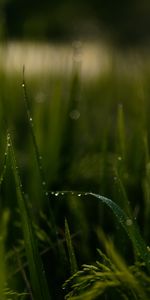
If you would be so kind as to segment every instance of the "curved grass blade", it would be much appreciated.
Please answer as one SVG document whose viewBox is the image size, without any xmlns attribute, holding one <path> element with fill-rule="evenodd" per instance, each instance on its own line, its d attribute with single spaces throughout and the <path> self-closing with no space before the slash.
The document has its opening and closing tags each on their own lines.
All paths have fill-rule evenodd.
<svg viewBox="0 0 150 300">
<path fill-rule="evenodd" d="M 91 196 L 96 198 L 102 202 L 104 204 L 111 209 L 111 210 L 116 217 L 118 221 L 122 226 L 128 235 L 138 256 L 142 257 L 141 258 L 145 263 L 149 272 L 150 272 L 150 253 L 140 233 L 137 225 L 135 221 L 130 217 L 114 202 L 110 199 L 95 193 L 89 192 L 77 192 L 78 196 Z M 73 196 L 76 192 L 70 191 L 62 191 L 57 193 L 58 196 L 60 194 L 71 193 Z"/>
<path fill-rule="evenodd" d="M 28 262 L 32 288 L 34 297 L 35 300 L 50 300 L 51 298 L 50 296 L 46 278 L 41 259 L 38 248 L 37 242 L 33 228 L 32 223 L 32 217 L 28 208 L 22 187 L 22 186 L 15 157 L 12 141 L 10 135 L 9 136 L 10 146 L 10 150 L 12 165 L 13 173 L 15 181 L 16 189 L 17 193 L 18 205 L 19 206 L 23 232 L 25 243 L 26 254 Z"/>
<path fill-rule="evenodd" d="M 136 223 L 135 220 L 131 219 L 116 203 L 109 199 L 100 195 L 94 193 L 90 193 L 88 194 L 98 199 L 103 203 L 109 207 L 117 218 L 118 222 L 120 223 L 127 233 L 132 242 L 134 248 L 137 254 L 142 258 L 146 265 L 149 271 L 150 271 L 150 254 L 144 241 L 140 233 Z"/>
</svg>

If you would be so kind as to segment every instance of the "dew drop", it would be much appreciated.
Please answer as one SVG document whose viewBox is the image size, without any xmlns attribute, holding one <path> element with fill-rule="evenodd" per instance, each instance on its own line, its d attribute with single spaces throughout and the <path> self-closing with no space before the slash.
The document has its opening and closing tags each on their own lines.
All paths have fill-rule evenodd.
<svg viewBox="0 0 150 300">
<path fill-rule="evenodd" d="M 147 247 L 147 251 L 150 252 L 150 247 L 148 245 Z"/>
<path fill-rule="evenodd" d="M 30 122 L 34 121 L 33 120 L 32 117 L 29 118 Z"/>
<path fill-rule="evenodd" d="M 12 146 L 9 144 L 11 143 L 6 144 L 8 145 L 8 147 Z"/>
<path fill-rule="evenodd" d="M 80 193 L 76 196 L 81 197 L 81 193 Z"/>
<path fill-rule="evenodd" d="M 55 196 L 58 196 L 60 194 L 57 192 L 56 191 Z"/>
<path fill-rule="evenodd" d="M 76 120 L 78 120 L 80 116 L 80 112 L 77 110 L 75 109 L 71 111 L 69 115 L 71 119 Z"/>
<path fill-rule="evenodd" d="M 117 159 L 120 161 L 122 160 L 122 157 L 120 156 L 119 155 Z"/>
<path fill-rule="evenodd" d="M 48 192 L 46 192 L 45 195 L 48 196 Z"/>
<path fill-rule="evenodd" d="M 126 221 L 126 225 L 129 226 L 131 226 L 133 223 L 131 219 L 127 219 Z"/>
<path fill-rule="evenodd" d="M 22 83 L 22 87 L 25 87 L 25 85 L 26 84 Z"/>
<path fill-rule="evenodd" d="M 42 185 L 45 186 L 46 184 L 45 180 L 44 182 L 43 180 Z"/>
<path fill-rule="evenodd" d="M 61 192 L 62 197 L 64 194 L 64 192 Z"/>
</svg>

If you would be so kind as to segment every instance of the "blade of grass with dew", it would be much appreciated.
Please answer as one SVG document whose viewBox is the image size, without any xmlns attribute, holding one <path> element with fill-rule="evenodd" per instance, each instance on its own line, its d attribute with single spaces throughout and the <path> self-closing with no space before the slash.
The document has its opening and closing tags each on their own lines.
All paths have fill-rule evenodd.
<svg viewBox="0 0 150 300">
<path fill-rule="evenodd" d="M 83 196 L 91 196 L 98 199 L 99 200 L 108 207 L 110 208 L 113 213 L 116 217 L 118 221 L 122 226 L 128 235 L 131 241 L 135 251 L 140 258 L 144 261 L 147 268 L 150 273 L 150 254 L 149 250 L 146 245 L 140 233 L 137 225 L 135 221 L 131 218 L 114 202 L 110 199 L 95 193 L 89 192 L 80 192 L 82 193 L 77 193 L 78 195 Z M 64 195 L 66 193 L 69 193 L 69 191 L 63 191 Z M 72 193 L 76 193 L 71 191 L 70 191 Z"/>
<path fill-rule="evenodd" d="M 0 177 L 0 187 L 2 183 L 3 182 L 6 171 L 7 161 L 9 150 L 8 152 L 9 148 L 9 140 L 7 135 L 6 149 L 5 147 L 4 160 L 3 167 Z"/>
<path fill-rule="evenodd" d="M 49 300 L 51 299 L 44 270 L 43 267 L 41 258 L 39 252 L 37 242 L 33 228 L 31 220 L 32 220 L 32 217 L 28 208 L 22 188 L 22 186 L 15 157 L 13 146 L 10 134 L 7 136 L 9 137 L 10 145 L 10 151 L 12 164 L 12 168 L 15 181 L 16 189 L 17 193 L 18 205 L 20 210 L 20 214 L 22 223 L 22 228 L 25 242 L 25 246 L 28 263 L 29 271 L 30 272 L 31 284 L 33 292 L 34 298 L 37 300 Z"/>
<path fill-rule="evenodd" d="M 70 264 L 71 272 L 72 275 L 78 271 L 77 263 L 75 254 L 74 249 L 72 242 L 72 241 L 70 233 L 69 226 L 66 218 L 65 221 L 65 230 L 66 242 L 68 250 Z"/>
<path fill-rule="evenodd" d="M 87 193 L 90 195 L 98 199 L 103 203 L 107 205 L 112 211 L 117 218 L 118 222 L 120 223 L 127 233 L 132 242 L 134 248 L 137 254 L 138 255 L 142 258 L 146 265 L 149 272 L 150 272 L 150 254 L 144 241 L 140 233 L 136 223 L 135 220 L 131 219 L 116 203 L 109 199 L 100 195 L 93 193 Z"/>
<path fill-rule="evenodd" d="M 40 154 L 37 142 L 36 137 L 34 130 L 33 118 L 31 112 L 29 100 L 28 98 L 26 85 L 25 78 L 25 67 L 23 67 L 23 80 L 22 85 L 24 96 L 24 101 L 25 103 L 28 120 L 30 131 L 31 136 L 34 149 L 35 153 L 35 157 L 37 162 L 37 166 L 38 168 L 43 191 L 44 197 L 48 206 L 50 218 L 51 226 L 51 234 L 54 238 L 55 239 L 53 240 L 58 242 L 58 238 L 57 233 L 56 226 L 53 213 L 52 211 L 51 204 L 49 200 L 49 193 L 47 187 L 47 182 L 46 180 L 42 162 L 42 157 Z"/>
<path fill-rule="evenodd" d="M 6 300 L 5 292 L 6 278 L 6 273 L 5 256 L 5 241 L 7 233 L 7 226 L 9 218 L 9 212 L 8 210 L 4 210 L 2 216 L 1 215 L 0 228 L 0 263 L 1 261 L 0 270 L 0 299 Z"/>
<path fill-rule="evenodd" d="M 28 116 L 28 120 L 30 131 L 31 136 L 34 149 L 35 153 L 35 157 L 37 162 L 37 166 L 38 168 L 44 196 L 45 201 L 46 199 L 46 203 L 48 206 L 48 211 L 50 219 L 49 221 L 51 224 L 51 229 L 50 234 L 53 240 L 55 245 L 56 245 L 55 250 L 56 251 L 58 252 L 58 256 L 59 256 L 62 263 L 64 263 L 64 259 L 65 251 L 64 246 L 61 242 L 60 244 L 59 241 L 57 232 L 57 228 L 54 215 L 52 209 L 51 204 L 49 200 L 49 193 L 47 187 L 47 183 L 44 170 L 43 167 L 42 161 L 42 157 L 40 154 L 40 153 L 37 142 L 36 137 L 34 130 L 33 118 L 31 112 L 30 105 L 27 93 L 27 89 L 25 79 L 25 69 L 23 66 L 23 79 L 22 86 L 24 94 L 24 100 L 26 108 L 27 116 Z"/>
<path fill-rule="evenodd" d="M 27 93 L 27 89 L 25 79 L 25 67 L 23 67 L 23 80 L 22 85 L 24 96 L 24 101 L 25 103 L 28 120 L 30 131 L 34 148 L 35 154 L 36 159 L 39 172 L 42 186 L 43 191 L 44 195 L 46 198 L 47 200 L 48 194 L 48 193 L 47 189 L 45 176 L 42 163 L 42 157 L 40 154 L 39 149 L 37 143 L 36 137 L 34 131 L 34 127 L 33 118 L 31 112 L 30 105 Z"/>
</svg>

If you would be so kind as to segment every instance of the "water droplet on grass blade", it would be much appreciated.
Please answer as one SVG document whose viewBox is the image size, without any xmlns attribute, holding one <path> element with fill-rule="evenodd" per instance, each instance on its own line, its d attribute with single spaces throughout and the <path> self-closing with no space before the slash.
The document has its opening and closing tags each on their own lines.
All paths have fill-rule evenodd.
<svg viewBox="0 0 150 300">
<path fill-rule="evenodd" d="M 122 160 L 122 157 L 120 156 L 119 155 L 117 159 L 120 161 Z"/>
<path fill-rule="evenodd" d="M 80 193 L 76 196 L 80 197 L 81 195 L 81 193 Z"/>
<path fill-rule="evenodd" d="M 148 245 L 147 248 L 148 252 L 150 252 L 150 247 Z"/>
<path fill-rule="evenodd" d="M 129 226 L 131 226 L 133 223 L 131 219 L 127 219 L 126 221 L 126 225 Z"/>
<path fill-rule="evenodd" d="M 59 194 L 59 192 L 57 192 L 56 191 L 55 196 L 58 196 Z"/>
<path fill-rule="evenodd" d="M 80 116 L 80 112 L 77 110 L 72 110 L 69 115 L 71 119 L 76 120 L 78 120 Z"/>
</svg>

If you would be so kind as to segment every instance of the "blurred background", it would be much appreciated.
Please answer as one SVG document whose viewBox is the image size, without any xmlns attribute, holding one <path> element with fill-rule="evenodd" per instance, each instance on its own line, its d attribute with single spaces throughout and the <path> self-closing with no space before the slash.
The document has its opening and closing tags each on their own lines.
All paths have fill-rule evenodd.
<svg viewBox="0 0 150 300">
<path fill-rule="evenodd" d="M 33 0 L 31 3 L 29 0 L 24 1 L 14 0 L 0 0 L 0 38 L 1 42 L 0 49 L 0 65 L 7 71 L 20 71 L 24 63 L 29 73 L 34 72 L 49 71 L 53 73 L 63 73 L 72 70 L 72 59 L 82 61 L 82 71 L 85 76 L 91 76 L 96 75 L 104 70 L 107 70 L 115 55 L 119 61 L 118 65 L 123 65 L 124 58 L 130 65 L 132 59 L 132 67 L 142 58 L 149 58 L 148 52 L 150 40 L 150 2 L 147 0 L 108 1 L 100 0 L 87 1 L 83 0 L 79 1 L 60 0 L 52 1 L 45 0 L 41 2 Z M 123 55 L 120 62 L 119 54 Z M 127 53 L 128 59 L 124 57 Z"/>
<path fill-rule="evenodd" d="M 45 41 L 71 41 L 82 37 L 90 39 L 103 39 L 113 43 L 113 44 L 125 47 L 133 45 L 149 44 L 150 36 L 150 2 L 147 0 L 140 1 L 140 0 L 107 1 L 101 0 L 95 0 L 91 1 L 87 0 L 78 0 L 74 1 L 64 0 L 50 0 L 37 1 L 21 0 L 0 0 L 0 31 L 2 39 L 32 40 Z"/>
</svg>

